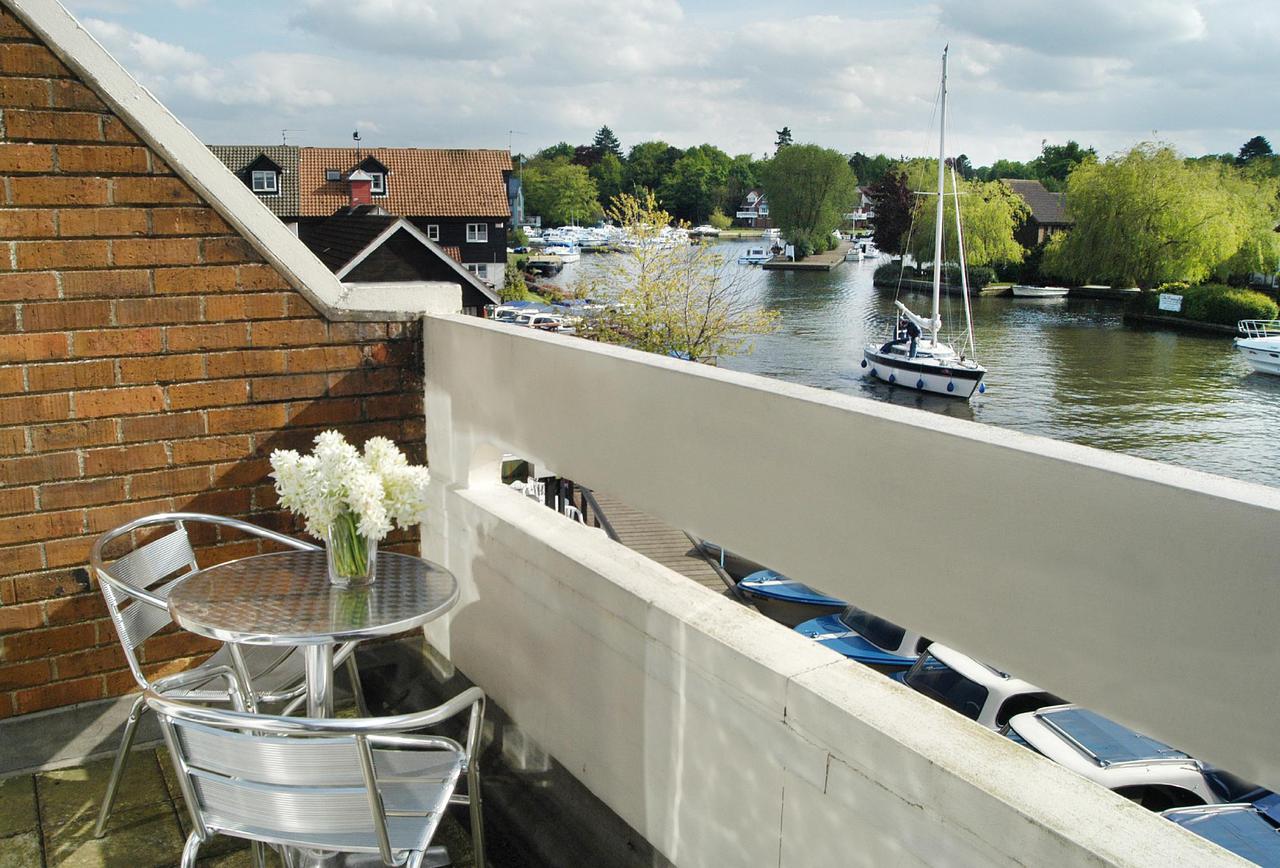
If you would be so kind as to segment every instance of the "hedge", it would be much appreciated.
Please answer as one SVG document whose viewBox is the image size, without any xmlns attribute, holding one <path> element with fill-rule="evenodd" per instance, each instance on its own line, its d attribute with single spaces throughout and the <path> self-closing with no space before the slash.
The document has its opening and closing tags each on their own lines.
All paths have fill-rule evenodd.
<svg viewBox="0 0 1280 868">
<path fill-rule="evenodd" d="M 903 267 L 900 261 L 892 261 L 876 267 L 873 277 L 873 282 L 879 285 L 897 285 L 900 273 L 903 280 L 915 280 L 932 281 L 933 274 L 932 267 L 915 268 L 911 266 Z M 971 289 L 981 289 L 994 281 L 996 274 L 993 268 L 983 266 L 969 266 L 968 271 L 968 281 Z M 943 272 L 944 285 L 959 287 L 961 283 L 959 268 L 953 264 L 944 267 Z"/>
<path fill-rule="evenodd" d="M 1274 300 L 1259 292 L 1217 284 L 1190 286 L 1184 283 L 1164 284 L 1155 291 L 1143 293 L 1141 303 L 1144 312 L 1155 315 L 1175 317 L 1235 327 L 1240 320 L 1250 319 L 1269 320 L 1280 317 L 1280 308 Z M 1182 310 L 1178 312 L 1160 310 L 1158 306 L 1160 293 L 1178 294 L 1183 297 Z"/>
</svg>

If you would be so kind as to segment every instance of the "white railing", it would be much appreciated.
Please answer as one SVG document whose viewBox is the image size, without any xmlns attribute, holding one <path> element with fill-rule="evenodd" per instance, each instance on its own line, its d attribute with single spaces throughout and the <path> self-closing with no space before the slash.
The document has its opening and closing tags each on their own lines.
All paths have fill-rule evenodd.
<svg viewBox="0 0 1280 868">
<path fill-rule="evenodd" d="M 423 550 L 459 574 L 464 600 L 429 636 L 528 732 L 665 855 L 681 865 L 759 865 L 802 865 L 857 857 L 891 862 L 1205 864 L 1224 855 L 1171 825 L 842 658 L 499 485 L 501 455 L 514 453 L 871 610 L 1262 783 L 1280 785 L 1280 766 L 1267 725 L 1280 703 L 1273 653 L 1277 571 L 1266 544 L 1280 524 L 1280 494 L 1276 490 L 804 387 L 462 317 L 426 319 L 426 410 L 433 485 Z M 908 509 L 905 493 L 930 492 L 927 509 Z"/>
<path fill-rule="evenodd" d="M 1280 320 L 1243 320 L 1238 322 L 1238 331 L 1250 338 L 1259 338 L 1280 336 Z"/>
</svg>

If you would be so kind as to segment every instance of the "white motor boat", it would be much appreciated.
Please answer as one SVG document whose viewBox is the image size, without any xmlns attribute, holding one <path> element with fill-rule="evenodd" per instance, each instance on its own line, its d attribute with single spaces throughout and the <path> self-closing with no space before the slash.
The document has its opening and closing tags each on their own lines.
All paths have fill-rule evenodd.
<svg viewBox="0 0 1280 868">
<path fill-rule="evenodd" d="M 1067 296 L 1069 289 L 1065 287 L 1060 287 L 1016 285 L 1011 289 L 1015 297 L 1030 298 L 1059 298 Z"/>
<path fill-rule="evenodd" d="M 1245 336 L 1234 339 L 1234 346 L 1244 359 L 1256 372 L 1280 376 L 1280 320 L 1243 320 L 1238 323 L 1238 330 Z"/>
<path fill-rule="evenodd" d="M 562 262 L 577 262 L 581 257 L 580 250 L 575 244 L 554 244 L 544 248 L 543 253 L 546 255 L 551 255 L 559 257 Z"/>
<path fill-rule="evenodd" d="M 899 313 L 892 338 L 882 345 L 872 345 L 865 348 L 861 366 L 870 376 L 894 385 L 967 400 L 976 392 L 986 392 L 982 380 L 987 370 L 966 354 L 939 340 L 942 323 L 940 308 L 942 279 L 945 184 L 947 165 L 945 154 L 946 107 L 946 69 L 947 53 L 944 48 L 942 71 L 936 217 L 933 271 L 932 314 L 927 318 L 913 313 L 899 300 L 894 300 Z M 957 182 L 951 166 L 951 176 L 966 328 L 966 342 L 971 354 L 975 345 L 969 296 Z"/>
<path fill-rule="evenodd" d="M 770 261 L 773 257 L 773 255 L 766 246 L 749 246 L 744 253 L 739 256 L 737 260 L 739 264 L 760 264 Z"/>
<path fill-rule="evenodd" d="M 843 259 L 848 262 L 857 261 L 863 261 L 864 257 L 864 253 L 862 249 L 858 244 L 854 244 L 846 253 Z"/>
</svg>

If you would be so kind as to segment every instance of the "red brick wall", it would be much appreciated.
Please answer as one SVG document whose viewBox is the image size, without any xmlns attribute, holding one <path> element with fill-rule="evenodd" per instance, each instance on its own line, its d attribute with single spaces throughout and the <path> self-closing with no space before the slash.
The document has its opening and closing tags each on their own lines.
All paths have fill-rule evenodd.
<svg viewBox="0 0 1280 868">
<path fill-rule="evenodd" d="M 417 325 L 327 322 L 11 15 L 0 7 L 0 477 L 0 717 L 115 695 L 134 687 L 99 595 L 86 570 L 88 549 L 96 535 L 133 517 L 164 510 L 192 510 L 245 517 L 264 525 L 292 530 L 292 521 L 277 509 L 266 458 L 275 447 L 306 447 L 320 429 L 337 426 L 356 444 L 377 433 L 394 438 L 422 461 L 422 392 L 416 376 Z M 208 647 L 187 633 L 155 637 L 143 651 L 146 662 L 159 671 L 180 667 Z M 205 534 L 201 558 L 208 562 L 257 550 L 252 542 Z M 410 536 L 392 540 L 409 547 Z"/>
</svg>

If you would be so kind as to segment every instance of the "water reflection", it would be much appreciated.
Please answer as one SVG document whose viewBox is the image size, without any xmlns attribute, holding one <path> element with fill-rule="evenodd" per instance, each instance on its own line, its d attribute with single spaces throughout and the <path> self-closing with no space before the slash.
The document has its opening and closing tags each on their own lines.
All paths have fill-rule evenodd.
<svg viewBox="0 0 1280 868">
<path fill-rule="evenodd" d="M 1119 302 L 981 297 L 972 300 L 979 359 L 988 369 L 988 392 L 969 403 L 892 387 L 864 376 L 859 364 L 864 345 L 886 339 L 894 322 L 893 291 L 872 287 L 873 262 L 847 263 L 828 273 L 792 273 L 732 265 L 759 304 L 781 312 L 780 330 L 757 339 L 754 354 L 721 360 L 724 367 L 1122 452 L 1280 486 L 1280 378 L 1255 374 L 1235 355 L 1229 339 L 1123 327 Z M 958 337 L 963 321 L 962 299 L 946 298 L 942 314 Z M 927 293 L 904 293 L 903 301 L 922 314 L 930 307 Z M 557 281 L 565 284 L 592 266 L 593 256 L 567 268 Z M 732 263 L 744 244 L 720 244 Z"/>
</svg>

